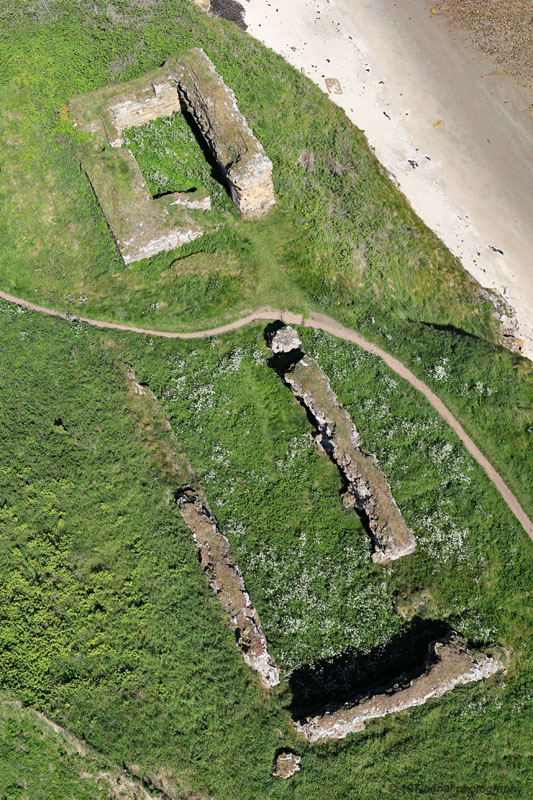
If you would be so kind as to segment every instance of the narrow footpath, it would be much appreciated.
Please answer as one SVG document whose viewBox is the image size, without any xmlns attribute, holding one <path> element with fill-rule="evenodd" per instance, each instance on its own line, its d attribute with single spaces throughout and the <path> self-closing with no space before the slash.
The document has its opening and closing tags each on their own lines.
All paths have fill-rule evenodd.
<svg viewBox="0 0 533 800">
<path fill-rule="evenodd" d="M 265 308 L 259 309 L 246 316 L 224 325 L 207 330 L 185 333 L 160 331 L 81 317 L 40 306 L 0 291 L 0 298 L 25 308 L 69 321 L 75 320 L 97 328 L 124 331 L 170 339 L 195 339 L 221 335 L 246 326 L 256 321 L 266 320 L 270 321 L 281 320 L 287 324 L 301 325 L 317 330 L 321 330 L 341 339 L 354 343 L 363 350 L 379 357 L 397 374 L 424 395 L 445 422 L 452 428 L 476 461 L 482 467 L 528 535 L 533 540 L 533 524 L 510 489 L 457 420 L 433 391 L 400 361 L 352 329 L 344 326 L 328 316 L 316 313 L 312 313 L 305 318 L 301 314 Z"/>
</svg>

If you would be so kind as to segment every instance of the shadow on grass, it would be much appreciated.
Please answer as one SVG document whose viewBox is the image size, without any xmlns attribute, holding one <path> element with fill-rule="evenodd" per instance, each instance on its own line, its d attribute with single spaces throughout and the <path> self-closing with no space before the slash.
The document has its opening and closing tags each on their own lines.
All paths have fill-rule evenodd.
<svg viewBox="0 0 533 800">
<path fill-rule="evenodd" d="M 289 680 L 292 697 L 289 709 L 294 719 L 323 711 L 327 704 L 341 705 L 354 699 L 357 695 L 373 691 L 399 681 L 406 676 L 411 678 L 422 672 L 430 643 L 448 633 L 451 626 L 445 621 L 415 617 L 385 645 L 372 649 L 368 654 L 349 649 L 338 656 L 302 666 L 293 672 Z"/>
</svg>

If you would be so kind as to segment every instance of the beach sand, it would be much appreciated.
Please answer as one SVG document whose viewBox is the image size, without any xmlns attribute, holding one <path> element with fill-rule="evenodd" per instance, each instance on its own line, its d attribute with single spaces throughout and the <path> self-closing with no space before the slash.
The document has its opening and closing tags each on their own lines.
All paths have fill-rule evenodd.
<svg viewBox="0 0 533 800">
<path fill-rule="evenodd" d="M 415 0 L 244 0 L 245 21 L 251 33 L 303 72 L 344 109 L 351 121 L 364 131 L 373 150 L 420 217 L 436 233 L 482 286 L 499 291 L 515 311 L 528 357 L 533 358 L 533 136 L 531 92 L 468 41 L 469 34 L 455 27 L 452 17 L 431 12 L 431 3 Z"/>
</svg>

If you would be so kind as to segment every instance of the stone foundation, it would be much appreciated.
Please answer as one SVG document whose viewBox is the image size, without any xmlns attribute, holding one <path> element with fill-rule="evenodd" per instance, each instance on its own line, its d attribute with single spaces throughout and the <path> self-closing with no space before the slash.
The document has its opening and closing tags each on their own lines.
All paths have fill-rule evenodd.
<svg viewBox="0 0 533 800">
<path fill-rule="evenodd" d="M 83 149 L 82 164 L 126 264 L 177 248 L 202 234 L 205 228 L 187 211 L 209 211 L 211 202 L 205 195 L 186 197 L 183 192 L 152 198 L 132 152 L 122 147 L 124 130 L 186 109 L 219 166 L 235 204 L 245 216 L 256 217 L 266 213 L 275 202 L 272 180 L 272 164 L 238 108 L 234 94 L 226 85 L 203 50 L 193 49 L 168 60 L 163 67 L 124 84 L 106 87 L 71 99 L 69 107 L 73 124 L 94 135 L 91 144 Z"/>
</svg>

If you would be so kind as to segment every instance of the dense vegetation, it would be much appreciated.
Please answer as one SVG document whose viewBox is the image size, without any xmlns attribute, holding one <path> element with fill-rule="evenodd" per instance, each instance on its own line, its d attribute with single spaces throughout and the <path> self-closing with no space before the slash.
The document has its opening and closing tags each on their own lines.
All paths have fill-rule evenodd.
<svg viewBox="0 0 533 800">
<path fill-rule="evenodd" d="M 170 797 L 187 797 L 193 790 L 225 800 L 344 798 L 431 797 L 437 784 L 458 797 L 487 796 L 495 790 L 512 797 L 526 797 L 523 759 L 529 732 L 527 609 L 528 575 L 524 554 L 525 536 L 481 472 L 424 401 L 373 358 L 355 348 L 304 331 L 307 346 L 330 372 L 335 390 L 355 417 L 366 446 L 377 453 L 403 510 L 419 537 L 418 554 L 383 570 L 367 561 L 369 544 L 356 516 L 341 509 L 337 470 L 309 442 L 306 416 L 269 365 L 260 325 L 223 339 L 182 343 L 94 331 L 74 321 L 68 324 L 2 304 L 0 372 L 5 424 L 1 449 L 0 640 L 2 683 L 27 704 L 44 710 L 117 764 L 125 764 L 151 782 L 166 780 Z M 496 639 L 513 651 L 507 676 L 461 689 L 427 707 L 373 723 L 355 739 L 311 747 L 295 740 L 285 711 L 292 698 L 286 681 L 270 700 L 245 668 L 225 620 L 199 566 L 194 546 L 172 502 L 174 486 L 158 468 L 147 433 L 131 412 L 120 362 L 126 360 L 154 387 L 240 561 L 254 602 L 285 670 L 311 658 L 329 656 L 352 644 L 362 659 L 390 653 L 386 643 L 400 641 L 410 625 L 402 616 L 449 622 L 477 641 Z M 302 772 L 286 783 L 269 777 L 277 747 L 289 744 L 303 754 Z M 26 759 L 46 758 L 48 745 L 32 736 Z M 70 798 L 67 780 L 53 789 L 58 800 Z M 2 755 L 13 775 L 11 751 L 6 745 Z M 23 790 L 10 788 L 9 800 L 27 797 Z"/>
<path fill-rule="evenodd" d="M 109 763 L 107 759 L 74 741 L 68 732 L 57 731 L 30 709 L 22 708 L 19 701 L 0 695 L 0 798 L 7 800 L 22 798 L 29 800 L 53 800 L 65 798 L 80 800 L 108 800 L 112 797 L 122 800 L 145 800 L 141 784 L 135 782 L 118 767 Z"/>
</svg>

